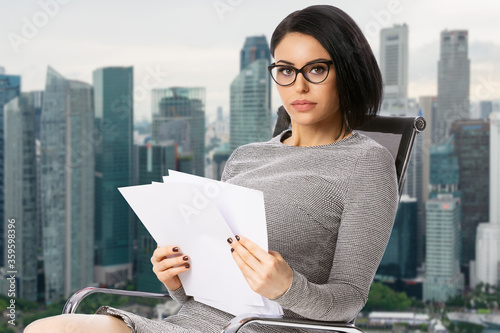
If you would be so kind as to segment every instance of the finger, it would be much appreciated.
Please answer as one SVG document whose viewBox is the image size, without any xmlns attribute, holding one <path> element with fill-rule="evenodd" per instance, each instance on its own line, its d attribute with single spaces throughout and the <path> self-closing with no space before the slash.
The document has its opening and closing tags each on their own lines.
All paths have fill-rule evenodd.
<svg viewBox="0 0 500 333">
<path fill-rule="evenodd" d="M 236 248 L 237 244 L 241 245 L 251 253 L 258 261 L 263 262 L 268 262 L 271 258 L 268 252 L 267 252 L 255 243 L 243 236 L 236 235 L 234 238 L 238 240 L 235 245 Z"/>
<path fill-rule="evenodd" d="M 155 273 L 160 281 L 170 279 L 176 276 L 189 270 L 191 267 L 189 263 L 183 265 L 174 267 L 167 270 L 156 272 L 155 270 Z"/>
<path fill-rule="evenodd" d="M 256 273 L 241 257 L 236 251 L 233 251 L 232 254 L 233 258 L 243 275 L 249 285 L 252 286 L 256 278 Z"/>
<path fill-rule="evenodd" d="M 190 258 L 186 255 L 184 256 L 180 256 L 173 258 L 166 258 L 158 262 L 153 263 L 153 271 L 157 271 L 159 272 L 163 271 L 179 266 L 184 265 L 189 262 Z"/>
<path fill-rule="evenodd" d="M 179 254 L 181 253 L 178 246 L 168 246 L 166 247 L 158 247 L 153 253 L 153 255 L 151 259 L 152 262 L 158 262 L 164 259 L 165 257 Z"/>
<path fill-rule="evenodd" d="M 259 270 L 260 263 L 258 259 L 246 248 L 235 239 L 237 238 L 231 238 L 227 240 L 232 248 L 233 255 L 237 253 L 241 260 L 245 262 L 245 264 L 252 268 L 254 270 Z"/>
</svg>

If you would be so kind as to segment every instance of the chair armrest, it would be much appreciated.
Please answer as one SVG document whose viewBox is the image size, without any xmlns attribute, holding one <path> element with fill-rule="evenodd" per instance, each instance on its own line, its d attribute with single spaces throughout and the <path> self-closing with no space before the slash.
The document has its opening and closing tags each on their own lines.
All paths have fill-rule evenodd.
<svg viewBox="0 0 500 333">
<path fill-rule="evenodd" d="M 231 320 L 221 333 L 237 333 L 244 326 L 251 323 L 266 326 L 275 326 L 296 328 L 306 330 L 310 330 L 330 332 L 353 333 L 362 333 L 364 332 L 351 323 L 339 322 L 329 322 L 305 319 L 285 318 L 281 316 L 270 316 L 251 314 L 246 314 L 235 317 Z"/>
<path fill-rule="evenodd" d="M 80 290 L 74 293 L 67 301 L 63 309 L 62 314 L 71 314 L 76 313 L 76 310 L 82 300 L 89 295 L 95 293 L 99 293 L 119 295 L 125 296 L 142 297 L 153 298 L 168 299 L 171 297 L 167 294 L 154 293 L 148 292 L 123 290 L 103 288 L 88 287 Z"/>
</svg>

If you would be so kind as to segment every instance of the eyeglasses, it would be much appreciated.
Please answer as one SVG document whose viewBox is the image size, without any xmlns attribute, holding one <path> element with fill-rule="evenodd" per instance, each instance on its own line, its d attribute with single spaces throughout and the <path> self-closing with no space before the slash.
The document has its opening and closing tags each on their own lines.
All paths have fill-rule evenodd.
<svg viewBox="0 0 500 333">
<path fill-rule="evenodd" d="M 330 66 L 334 61 L 331 60 L 327 61 L 319 61 L 307 64 L 300 69 L 294 67 L 289 65 L 278 65 L 274 63 L 267 67 L 273 79 L 278 85 L 283 86 L 288 86 L 294 83 L 297 77 L 298 73 L 302 73 L 303 77 L 309 82 L 317 84 L 325 81 L 329 74 Z"/>
</svg>

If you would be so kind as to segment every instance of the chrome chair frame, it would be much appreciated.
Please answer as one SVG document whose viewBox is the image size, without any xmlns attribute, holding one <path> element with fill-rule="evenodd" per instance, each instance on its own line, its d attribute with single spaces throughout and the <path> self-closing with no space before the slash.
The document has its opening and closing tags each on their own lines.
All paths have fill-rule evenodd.
<svg viewBox="0 0 500 333">
<path fill-rule="evenodd" d="M 410 159 L 416 136 L 425 129 L 426 123 L 424 117 L 407 117 L 377 116 L 364 126 L 356 130 L 372 138 L 387 147 L 387 140 L 382 137 L 386 134 L 395 135 L 393 138 L 399 138 L 399 143 L 392 146 L 398 149 L 389 149 L 395 159 L 395 163 L 400 196 L 404 186 L 406 172 Z M 295 328 L 311 331 L 353 333 L 361 333 L 363 332 L 352 323 L 323 321 L 304 319 L 289 318 L 249 314 L 235 317 L 231 320 L 223 330 L 222 333 L 236 333 L 242 328 L 247 325 L 252 324 L 264 326 L 275 326 Z M 63 314 L 67 314 L 76 313 L 77 308 L 81 301 L 87 296 L 94 293 L 114 294 L 118 295 L 166 299 L 170 299 L 169 294 L 152 293 L 148 292 L 119 290 L 113 289 L 88 287 L 81 290 L 72 295 L 68 300 L 63 309 Z M 276 135 L 286 129 L 282 123 L 277 123 L 273 134 Z M 285 112 L 282 106 L 277 112 Z"/>
</svg>

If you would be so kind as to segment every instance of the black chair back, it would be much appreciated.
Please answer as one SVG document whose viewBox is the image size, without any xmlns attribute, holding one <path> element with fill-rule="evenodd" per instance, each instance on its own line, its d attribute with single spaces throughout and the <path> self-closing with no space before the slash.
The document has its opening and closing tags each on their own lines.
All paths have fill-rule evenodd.
<svg viewBox="0 0 500 333">
<path fill-rule="evenodd" d="M 395 161 L 396 170 L 399 189 L 400 196 L 404 186 L 406 173 L 410 159 L 416 135 L 424 130 L 426 126 L 426 122 L 424 118 L 419 116 L 415 117 L 397 116 L 376 116 L 366 124 L 360 128 L 355 130 L 371 138 L 386 148 L 392 155 Z M 278 120 L 274 129 L 273 136 L 280 134 L 284 130 L 288 128 L 288 124 L 282 121 L 283 117 L 279 117 L 280 113 L 286 112 L 284 108 L 280 107 L 278 111 Z"/>
</svg>

